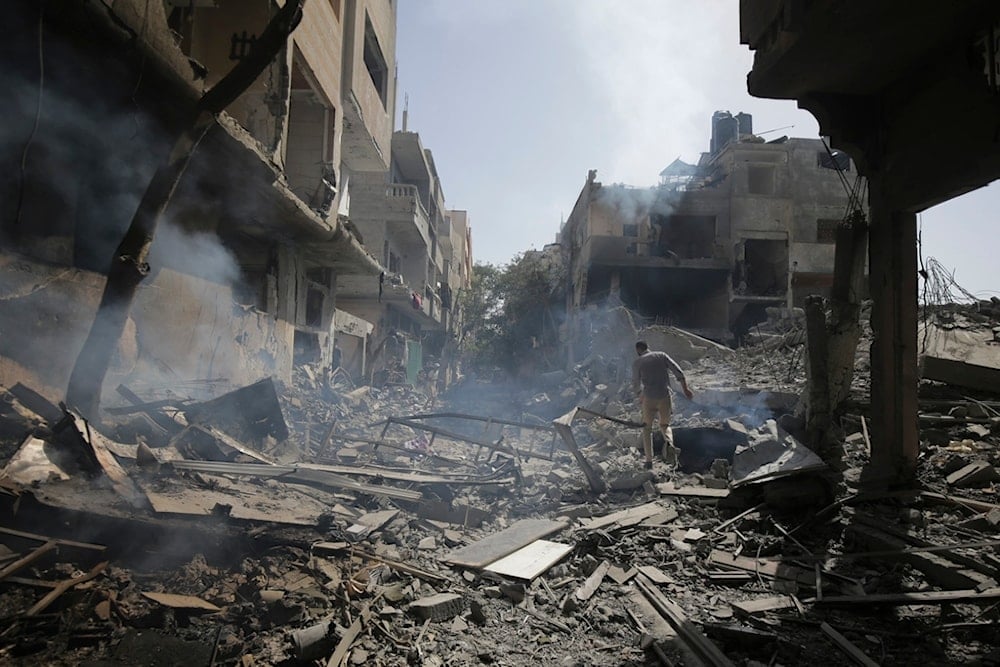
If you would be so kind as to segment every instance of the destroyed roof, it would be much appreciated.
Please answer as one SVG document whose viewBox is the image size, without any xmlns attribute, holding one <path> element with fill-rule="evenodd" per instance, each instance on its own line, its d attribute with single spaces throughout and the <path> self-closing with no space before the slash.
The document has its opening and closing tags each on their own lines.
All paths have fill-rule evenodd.
<svg viewBox="0 0 1000 667">
<path fill-rule="evenodd" d="M 672 177 L 683 176 L 697 176 L 700 172 L 699 168 L 695 165 L 690 164 L 683 161 L 678 157 L 658 174 L 662 177 L 674 176 Z"/>
</svg>

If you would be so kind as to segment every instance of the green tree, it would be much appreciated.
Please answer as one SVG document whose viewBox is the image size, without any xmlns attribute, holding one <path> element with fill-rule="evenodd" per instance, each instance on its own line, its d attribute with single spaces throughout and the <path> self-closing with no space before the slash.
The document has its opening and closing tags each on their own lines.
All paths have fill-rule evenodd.
<svg viewBox="0 0 1000 667">
<path fill-rule="evenodd" d="M 556 250 L 528 251 L 518 255 L 507 265 L 475 264 L 473 272 L 472 287 L 464 296 L 465 327 L 463 333 L 463 350 L 466 365 L 480 372 L 499 368 L 509 373 L 515 372 L 519 364 L 536 354 L 537 350 L 557 345 L 556 316 L 564 310 L 565 275 L 560 254 Z"/>
</svg>

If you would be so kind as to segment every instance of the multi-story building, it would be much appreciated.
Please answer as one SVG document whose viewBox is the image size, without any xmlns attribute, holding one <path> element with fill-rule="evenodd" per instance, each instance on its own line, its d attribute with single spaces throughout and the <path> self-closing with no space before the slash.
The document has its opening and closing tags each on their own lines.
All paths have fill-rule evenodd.
<svg viewBox="0 0 1000 667">
<path fill-rule="evenodd" d="M 849 197 L 843 179 L 853 180 L 851 162 L 844 153 L 828 152 L 820 139 L 779 139 L 767 142 L 752 134 L 749 114 L 715 113 L 711 146 L 696 166 L 677 160 L 661 172 L 661 185 L 647 189 L 601 184 L 592 170 L 571 214 L 559 234 L 570 261 L 568 300 L 571 328 L 582 309 L 598 304 L 623 304 L 647 317 L 696 331 L 719 340 L 728 340 L 764 317 L 764 307 L 799 305 L 807 294 L 829 291 L 834 263 L 834 231 L 847 212 Z"/>
<path fill-rule="evenodd" d="M 471 274 L 471 247 L 467 213 L 463 211 L 446 211 L 443 191 L 431 151 L 423 147 L 417 133 L 404 130 L 392 134 L 390 169 L 354 174 L 351 190 L 350 217 L 366 247 L 378 257 L 387 270 L 380 276 L 351 276 L 337 286 L 341 308 L 375 325 L 373 347 L 366 353 L 366 373 L 370 376 L 393 366 L 405 367 L 405 377 L 412 382 L 425 364 L 425 356 L 448 366 L 455 351 L 452 341 L 456 332 L 457 292 L 468 285 Z M 351 370 L 359 371 L 358 340 L 344 354 Z"/>
<path fill-rule="evenodd" d="M 346 216 L 353 174 L 388 168 L 394 115 L 396 6 L 394 0 L 315 0 L 305 3 L 302 18 L 278 56 L 218 120 L 198 146 L 153 242 L 152 272 L 140 286 L 120 348 L 116 378 L 133 382 L 226 379 L 236 385 L 269 374 L 288 379 L 296 359 L 331 363 L 337 322 L 336 285 L 348 273 L 377 277 L 384 268 L 358 241 Z M 229 0 L 118 0 L 114 3 L 15 1 L 6 14 L 17 30 L 0 75 L 16 99 L 7 116 L 5 136 L 19 148 L 3 152 L 0 159 L 19 179 L 5 182 L 2 240 L 8 258 L 1 269 L 7 282 L 41 281 L 42 287 L 1 303 L 0 353 L 18 370 L 34 370 L 42 384 L 61 389 L 92 319 L 112 255 L 155 168 L 166 162 L 174 139 L 191 121 L 198 99 L 240 61 L 284 2 Z"/>
</svg>

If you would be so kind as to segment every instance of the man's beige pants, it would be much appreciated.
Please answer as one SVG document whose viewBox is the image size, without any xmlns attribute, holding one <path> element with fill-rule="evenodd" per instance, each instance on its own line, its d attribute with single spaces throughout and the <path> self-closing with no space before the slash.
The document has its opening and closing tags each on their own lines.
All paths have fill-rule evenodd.
<svg viewBox="0 0 1000 667">
<path fill-rule="evenodd" d="M 672 403 L 669 393 L 664 399 L 654 399 L 643 396 L 641 401 L 643 428 L 642 433 L 642 439 L 646 461 L 651 461 L 653 449 L 652 440 L 652 427 L 654 418 L 658 418 L 658 426 L 664 438 L 664 444 L 661 457 L 667 462 L 676 462 L 676 452 L 673 447 L 672 434 L 670 423 L 672 416 Z"/>
</svg>

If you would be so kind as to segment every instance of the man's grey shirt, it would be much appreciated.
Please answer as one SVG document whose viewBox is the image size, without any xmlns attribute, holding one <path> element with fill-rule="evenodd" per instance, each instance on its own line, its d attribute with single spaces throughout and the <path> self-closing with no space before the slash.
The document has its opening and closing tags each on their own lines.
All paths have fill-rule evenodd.
<svg viewBox="0 0 1000 667">
<path fill-rule="evenodd" d="M 669 376 L 671 372 L 680 382 L 685 382 L 685 377 L 682 369 L 670 356 L 663 352 L 650 350 L 633 361 L 632 372 L 632 385 L 634 390 L 638 391 L 641 382 L 644 396 L 655 400 L 667 398 L 669 394 Z"/>
</svg>

